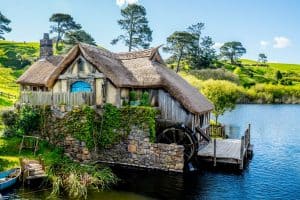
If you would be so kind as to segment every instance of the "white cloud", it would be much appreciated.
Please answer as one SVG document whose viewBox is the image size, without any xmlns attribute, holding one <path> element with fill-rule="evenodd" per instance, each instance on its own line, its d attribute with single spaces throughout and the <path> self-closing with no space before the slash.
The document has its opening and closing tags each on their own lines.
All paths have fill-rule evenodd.
<svg viewBox="0 0 300 200">
<path fill-rule="evenodd" d="M 260 44 L 263 49 L 267 47 L 269 44 L 269 42 L 267 41 L 262 40 L 261 39 Z"/>
<path fill-rule="evenodd" d="M 213 46 L 213 48 L 218 49 L 223 46 L 224 43 L 216 42 Z"/>
<path fill-rule="evenodd" d="M 288 38 L 281 36 L 277 37 L 274 37 L 274 43 L 273 47 L 276 48 L 285 48 L 291 45 L 291 42 Z"/>
<path fill-rule="evenodd" d="M 138 3 L 138 0 L 116 0 L 116 4 L 120 7 L 126 4 L 134 4 Z"/>
</svg>

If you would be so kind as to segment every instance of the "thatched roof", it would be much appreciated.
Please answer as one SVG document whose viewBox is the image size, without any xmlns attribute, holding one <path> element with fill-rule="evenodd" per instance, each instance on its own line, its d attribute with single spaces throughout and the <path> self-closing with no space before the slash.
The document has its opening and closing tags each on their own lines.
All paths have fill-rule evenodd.
<svg viewBox="0 0 300 200">
<path fill-rule="evenodd" d="M 59 62 L 64 58 L 61 56 L 52 56 L 45 58 L 39 60 L 31 65 L 29 69 L 17 80 L 17 83 L 24 84 L 40 86 L 47 86 L 50 79 L 53 73 L 56 69 Z"/>
<path fill-rule="evenodd" d="M 154 48 L 140 51 L 124 53 L 114 53 L 86 44 L 80 43 L 72 48 L 56 66 L 52 64 L 49 60 L 45 61 L 41 60 L 35 63 L 19 78 L 18 83 L 25 84 L 39 83 L 51 88 L 55 83 L 58 77 L 72 62 L 80 54 L 89 62 L 95 66 L 98 70 L 105 74 L 112 83 L 118 87 L 141 88 L 161 88 L 169 92 L 171 96 L 180 102 L 185 109 L 192 113 L 197 114 L 209 111 L 213 109 L 213 105 L 201 94 L 193 87 L 172 70 L 166 67 L 159 53 L 158 48 Z M 42 71 L 40 77 L 35 74 L 38 70 Z"/>
</svg>

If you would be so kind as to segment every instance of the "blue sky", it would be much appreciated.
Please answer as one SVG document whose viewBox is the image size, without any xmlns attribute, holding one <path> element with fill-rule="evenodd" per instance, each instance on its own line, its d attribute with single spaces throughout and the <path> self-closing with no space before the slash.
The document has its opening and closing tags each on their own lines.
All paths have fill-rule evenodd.
<svg viewBox="0 0 300 200">
<path fill-rule="evenodd" d="M 165 43 L 167 37 L 175 31 L 180 30 L 184 30 L 190 25 L 199 22 L 203 22 L 207 25 L 203 34 L 211 36 L 218 46 L 227 41 L 241 41 L 248 51 L 244 58 L 257 59 L 258 53 L 265 53 L 268 57 L 269 61 L 293 63 L 300 63 L 300 22 L 300 1 L 296 0 L 181 0 L 83 0 L 0 0 L 1 6 L 0 11 L 12 21 L 11 26 L 14 30 L 5 36 L 7 40 L 22 41 L 38 41 L 44 32 L 48 32 L 50 24 L 49 19 L 52 13 L 61 12 L 71 14 L 77 22 L 81 24 L 85 30 L 93 36 L 98 44 L 108 49 L 116 52 L 128 50 L 120 43 L 114 47 L 109 43 L 113 38 L 121 33 L 116 21 L 120 18 L 120 3 L 137 1 L 146 8 L 149 24 L 153 31 L 153 41 L 151 46 L 156 46 Z"/>
</svg>

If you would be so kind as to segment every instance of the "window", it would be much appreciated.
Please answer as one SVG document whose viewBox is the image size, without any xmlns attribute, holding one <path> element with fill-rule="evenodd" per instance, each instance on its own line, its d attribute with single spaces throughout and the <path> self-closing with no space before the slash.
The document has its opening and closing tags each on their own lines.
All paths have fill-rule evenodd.
<svg viewBox="0 0 300 200">
<path fill-rule="evenodd" d="M 77 62 L 78 68 L 78 72 L 83 72 L 84 70 L 84 61 L 83 60 L 79 58 Z"/>
</svg>

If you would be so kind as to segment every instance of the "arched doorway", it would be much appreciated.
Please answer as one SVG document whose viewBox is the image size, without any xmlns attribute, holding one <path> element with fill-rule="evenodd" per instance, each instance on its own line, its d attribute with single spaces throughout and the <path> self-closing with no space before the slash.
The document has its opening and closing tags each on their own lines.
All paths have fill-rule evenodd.
<svg viewBox="0 0 300 200">
<path fill-rule="evenodd" d="M 82 81 L 78 81 L 74 83 L 71 86 L 71 92 L 90 92 L 92 91 L 91 86 L 89 83 Z"/>
</svg>

